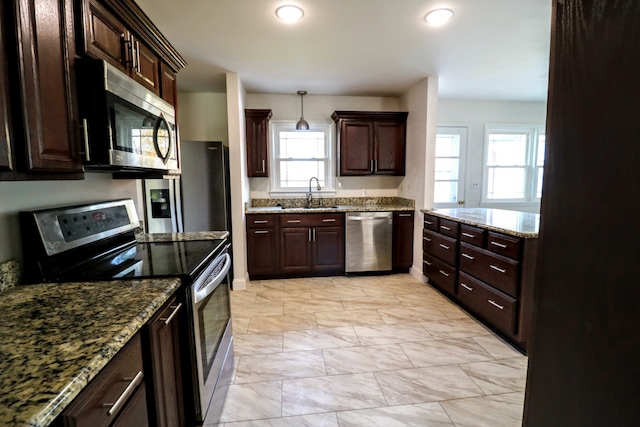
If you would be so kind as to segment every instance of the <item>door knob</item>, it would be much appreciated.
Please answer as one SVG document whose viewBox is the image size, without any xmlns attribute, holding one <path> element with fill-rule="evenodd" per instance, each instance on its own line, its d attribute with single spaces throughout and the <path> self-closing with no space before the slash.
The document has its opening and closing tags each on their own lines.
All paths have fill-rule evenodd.
<svg viewBox="0 0 640 427">
<path fill-rule="evenodd" d="M 463 205 L 465 203 L 464 200 L 460 200 L 459 202 L 458 200 L 458 204 Z"/>
</svg>

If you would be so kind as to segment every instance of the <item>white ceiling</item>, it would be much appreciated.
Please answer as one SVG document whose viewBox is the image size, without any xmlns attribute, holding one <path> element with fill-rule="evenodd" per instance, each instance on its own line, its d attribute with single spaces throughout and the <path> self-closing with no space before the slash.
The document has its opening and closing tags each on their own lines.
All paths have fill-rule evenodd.
<svg viewBox="0 0 640 427">
<path fill-rule="evenodd" d="M 443 98 L 544 101 L 547 90 L 551 0 L 213 0 L 136 0 L 140 6 L 189 64 L 178 75 L 179 90 L 224 92 L 225 72 L 237 72 L 248 93 L 294 93 L 306 89 L 310 95 L 399 96 L 427 76 L 439 76 L 439 96 Z M 426 12 L 437 6 L 450 6 L 456 13 L 452 21 L 443 27 L 430 27 L 422 20 Z M 275 9 L 284 3 L 300 5 L 305 11 L 303 19 L 295 24 L 284 24 L 275 17 Z"/>
</svg>

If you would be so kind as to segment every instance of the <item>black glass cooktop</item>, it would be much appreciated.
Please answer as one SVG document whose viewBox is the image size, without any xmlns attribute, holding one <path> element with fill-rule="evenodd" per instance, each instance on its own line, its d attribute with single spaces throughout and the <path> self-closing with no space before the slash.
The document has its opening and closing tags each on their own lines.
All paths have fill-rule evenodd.
<svg viewBox="0 0 640 427">
<path fill-rule="evenodd" d="M 57 281 L 87 281 L 104 280 L 116 278 L 139 278 L 187 276 L 194 278 L 199 274 L 203 266 L 212 260 L 225 248 L 225 239 L 214 240 L 142 243 L 134 243 L 113 254 L 92 262 L 77 266 L 59 276 Z"/>
</svg>

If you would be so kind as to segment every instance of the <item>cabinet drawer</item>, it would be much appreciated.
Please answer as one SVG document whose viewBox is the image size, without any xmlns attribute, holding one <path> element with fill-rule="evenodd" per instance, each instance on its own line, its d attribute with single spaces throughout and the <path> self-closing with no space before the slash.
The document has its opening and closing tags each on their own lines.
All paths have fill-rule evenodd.
<svg viewBox="0 0 640 427">
<path fill-rule="evenodd" d="M 438 219 L 440 218 L 431 215 L 425 214 L 423 224 L 424 222 L 424 227 L 425 229 L 429 229 L 434 231 L 438 231 L 438 226 L 439 224 Z"/>
<path fill-rule="evenodd" d="M 457 270 L 453 267 L 427 254 L 423 254 L 423 274 L 429 278 L 429 283 L 433 284 L 451 294 L 455 295 L 456 282 L 457 276 Z"/>
<path fill-rule="evenodd" d="M 514 333 L 516 325 L 516 300 L 513 298 L 460 271 L 458 283 L 458 299 L 465 305 L 478 314 L 497 328 L 509 333 Z"/>
<path fill-rule="evenodd" d="M 480 247 L 484 248 L 486 239 L 486 231 L 480 228 L 479 228 L 464 224 L 460 224 L 460 236 L 459 238 L 461 242 L 466 242 L 474 245 Z"/>
<path fill-rule="evenodd" d="M 265 228 L 274 227 L 276 222 L 275 215 L 271 214 L 254 214 L 250 215 L 247 215 L 247 228 Z"/>
<path fill-rule="evenodd" d="M 447 236 L 452 237 L 458 239 L 459 223 L 452 221 L 440 218 L 439 223 L 438 231 L 443 234 Z"/>
<path fill-rule="evenodd" d="M 434 241 L 433 234 L 435 234 L 431 231 L 426 229 L 423 229 L 423 251 L 430 253 L 432 252 L 432 246 Z"/>
<path fill-rule="evenodd" d="M 447 263 L 453 266 L 457 266 L 457 240 L 431 231 L 425 230 L 426 238 L 431 240 L 428 249 L 429 254 L 434 256 Z"/>
<path fill-rule="evenodd" d="M 518 276 L 519 262 L 490 252 L 465 243 L 460 243 L 460 269 L 465 272 L 514 297 L 518 296 Z"/>
<path fill-rule="evenodd" d="M 283 214 L 279 215 L 280 227 L 297 227 L 314 226 L 312 227 L 321 226 L 339 226 L 344 225 L 344 213 L 312 214 L 306 214 Z"/>
<path fill-rule="evenodd" d="M 519 238 L 493 232 L 489 232 L 488 235 L 487 249 L 493 252 L 515 259 L 520 259 L 520 254 L 521 240 Z"/>
<path fill-rule="evenodd" d="M 123 408 L 127 407 L 127 400 L 126 391 L 129 391 L 129 398 L 140 387 L 144 388 L 144 380 L 142 362 L 140 334 L 136 334 L 100 372 L 64 412 L 65 425 L 98 427 L 110 425 Z M 125 403 L 118 408 L 114 406 L 104 406 L 116 403 L 119 399 Z M 114 412 L 109 414 L 109 410 Z"/>
</svg>

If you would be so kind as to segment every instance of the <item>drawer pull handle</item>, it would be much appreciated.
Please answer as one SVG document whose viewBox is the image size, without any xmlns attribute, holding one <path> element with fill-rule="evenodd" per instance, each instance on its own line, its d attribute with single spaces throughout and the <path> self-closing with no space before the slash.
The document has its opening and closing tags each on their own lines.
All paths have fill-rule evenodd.
<svg viewBox="0 0 640 427">
<path fill-rule="evenodd" d="M 449 274 L 443 271 L 444 270 L 439 270 L 440 273 L 446 277 L 449 277 Z"/>
<path fill-rule="evenodd" d="M 504 308 L 504 306 L 500 305 L 494 301 L 492 300 L 487 300 L 489 303 L 498 308 L 501 310 L 505 309 Z"/>
<path fill-rule="evenodd" d="M 101 406 L 105 407 L 109 407 L 108 415 L 111 416 L 119 412 L 121 407 L 128 399 L 133 393 L 139 384 L 141 384 L 143 380 L 143 371 L 139 371 L 133 379 L 127 378 L 124 380 L 132 380 L 129 384 L 119 397 L 116 399 L 115 403 L 105 403 Z"/>
<path fill-rule="evenodd" d="M 257 224 L 264 224 L 268 222 L 267 220 L 256 220 L 252 223 Z"/>
<path fill-rule="evenodd" d="M 466 237 L 473 238 L 475 238 L 475 235 L 464 232 L 462 232 L 462 235 Z"/>
<path fill-rule="evenodd" d="M 425 260 L 424 262 L 429 266 L 433 265 L 431 263 L 431 262 Z"/>
<path fill-rule="evenodd" d="M 409 217 L 412 215 L 410 214 L 399 214 L 400 217 Z"/>
<path fill-rule="evenodd" d="M 469 286 L 464 283 L 461 282 L 460 285 L 464 288 L 469 291 L 473 291 L 473 288 Z"/>
<path fill-rule="evenodd" d="M 425 222 L 424 220 L 425 224 L 429 225 L 433 225 L 433 222 L 425 220 Z"/>
<path fill-rule="evenodd" d="M 177 315 L 182 305 L 182 303 L 179 303 L 176 307 L 175 305 L 173 312 L 166 318 L 160 318 L 161 321 L 165 321 L 164 322 L 165 325 L 169 325 L 169 324 L 173 318 Z"/>
<path fill-rule="evenodd" d="M 490 269 L 491 268 L 504 274 L 508 270 L 504 269 L 503 269 L 493 265 L 490 265 Z"/>
<path fill-rule="evenodd" d="M 334 222 L 337 220 L 335 219 L 323 219 L 322 222 Z"/>
<path fill-rule="evenodd" d="M 425 240 L 429 242 L 433 241 L 432 240 L 431 238 L 424 237 Z"/>
<path fill-rule="evenodd" d="M 507 245 L 503 244 L 493 241 L 489 242 L 493 245 L 497 246 L 501 248 L 507 248 Z"/>
<path fill-rule="evenodd" d="M 449 250 L 450 248 L 450 247 L 443 244 L 439 244 L 439 246 L 446 250 Z"/>
<path fill-rule="evenodd" d="M 450 231 L 451 229 L 452 228 L 442 225 L 441 224 L 441 228 L 445 230 Z"/>
<path fill-rule="evenodd" d="M 300 220 L 287 220 L 287 223 L 299 223 L 302 221 Z"/>
<path fill-rule="evenodd" d="M 473 260 L 476 258 L 472 256 L 465 253 L 462 253 L 461 255 L 466 258 L 472 260 Z"/>
<path fill-rule="evenodd" d="M 267 230 L 256 230 L 255 229 L 254 234 L 267 234 L 270 232 Z"/>
</svg>

